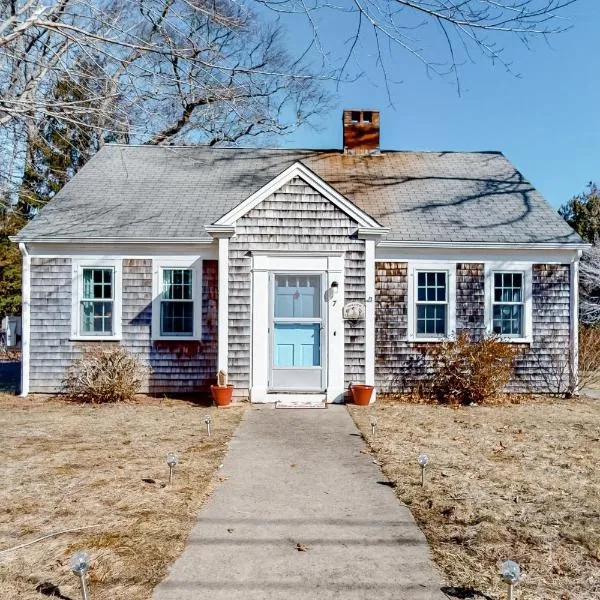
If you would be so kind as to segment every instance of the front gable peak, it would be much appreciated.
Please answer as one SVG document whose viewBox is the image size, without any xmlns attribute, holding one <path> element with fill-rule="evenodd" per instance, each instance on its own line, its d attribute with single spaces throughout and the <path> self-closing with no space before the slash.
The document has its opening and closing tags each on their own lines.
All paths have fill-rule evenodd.
<svg viewBox="0 0 600 600">
<path fill-rule="evenodd" d="M 359 236 L 380 237 L 389 231 L 374 219 L 338 192 L 331 186 L 299 161 L 289 167 L 249 197 L 220 218 L 211 225 L 206 227 L 207 231 L 214 237 L 220 237 L 234 235 L 236 222 L 263 201 L 295 178 L 301 179 L 357 223 Z"/>
</svg>

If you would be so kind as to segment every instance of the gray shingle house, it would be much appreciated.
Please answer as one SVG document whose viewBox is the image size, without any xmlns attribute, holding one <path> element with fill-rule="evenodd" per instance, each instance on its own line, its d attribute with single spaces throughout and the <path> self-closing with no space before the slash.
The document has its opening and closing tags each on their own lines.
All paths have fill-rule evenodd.
<svg viewBox="0 0 600 600">
<path fill-rule="evenodd" d="M 477 336 L 492 331 L 521 348 L 510 390 L 548 392 L 548 374 L 560 366 L 573 385 L 576 371 L 578 261 L 585 244 L 501 153 L 380 151 L 378 112 L 345 110 L 343 151 L 106 145 L 15 238 L 23 254 L 23 393 L 59 391 L 66 368 L 90 346 L 120 344 L 152 366 L 146 392 L 204 392 L 220 368 L 227 371 L 238 395 L 262 403 L 295 396 L 340 402 L 352 382 L 374 384 L 379 391 L 410 389 L 428 369 L 423 349 L 465 329 Z"/>
</svg>

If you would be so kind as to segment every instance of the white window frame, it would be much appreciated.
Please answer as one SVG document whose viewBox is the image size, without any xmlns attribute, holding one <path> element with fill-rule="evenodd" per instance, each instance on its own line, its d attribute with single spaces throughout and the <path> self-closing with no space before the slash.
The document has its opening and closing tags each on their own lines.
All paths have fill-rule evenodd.
<svg viewBox="0 0 600 600">
<path fill-rule="evenodd" d="M 532 343 L 533 339 L 532 314 L 532 264 L 523 262 L 498 262 L 485 262 L 485 315 L 486 329 L 488 334 L 493 335 L 494 273 L 519 273 L 523 274 L 523 303 L 524 307 L 523 322 L 523 335 L 518 337 L 505 335 L 499 336 L 502 341 L 509 343 Z"/>
<path fill-rule="evenodd" d="M 177 341 L 201 341 L 202 331 L 202 259 L 195 257 L 167 258 L 153 259 L 153 290 L 152 313 L 152 340 Z M 193 271 L 192 280 L 193 322 L 194 331 L 192 336 L 176 335 L 161 335 L 161 324 L 160 320 L 163 279 L 163 273 L 164 269 L 189 269 Z"/>
<path fill-rule="evenodd" d="M 408 326 L 407 329 L 407 338 L 409 342 L 441 342 L 455 337 L 456 327 L 456 272 L 457 264 L 446 262 L 424 262 L 417 261 L 408 263 L 408 288 L 407 311 Z M 418 280 L 417 275 L 418 272 L 447 272 L 447 331 L 445 336 L 421 336 L 417 335 L 416 319 L 417 315 L 416 306 Z"/>
<path fill-rule="evenodd" d="M 106 259 L 102 258 L 86 259 L 72 259 L 72 299 L 71 322 L 71 340 L 82 341 L 119 341 L 122 337 L 122 259 Z M 89 334 L 81 331 L 81 304 L 83 300 L 83 269 L 113 269 L 113 330 L 111 334 Z"/>
</svg>

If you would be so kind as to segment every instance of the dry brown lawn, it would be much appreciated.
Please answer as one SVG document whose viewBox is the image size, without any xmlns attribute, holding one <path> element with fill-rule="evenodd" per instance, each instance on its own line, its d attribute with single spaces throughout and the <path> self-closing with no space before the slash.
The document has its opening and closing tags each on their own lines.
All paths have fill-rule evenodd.
<svg viewBox="0 0 600 600">
<path fill-rule="evenodd" d="M 350 411 L 389 479 L 394 483 L 398 497 L 408 505 L 427 538 L 447 586 L 462 588 L 463 598 L 505 598 L 506 591 L 498 575 L 502 561 L 509 558 L 521 563 L 524 576 L 517 592 L 520 600 L 591 600 L 600 596 L 600 400 L 583 399 L 575 401 L 464 408 L 379 402 L 371 407 L 351 407 Z M 426 486 L 421 488 L 417 455 L 426 452 L 431 459 L 426 471 Z M 378 426 L 374 440 L 369 422 L 372 415 L 377 416 Z"/>
<path fill-rule="evenodd" d="M 216 410 L 173 400 L 146 400 L 139 404 L 99 405 L 78 405 L 55 400 L 25 399 L 0 395 L 0 434 L 2 453 L 2 485 L 0 493 L 0 594 L 3 599 L 40 600 L 59 588 L 60 597 L 79 599 L 78 581 L 69 571 L 68 559 L 77 549 L 85 549 L 91 554 L 90 595 L 94 600 L 145 599 L 150 597 L 152 589 L 165 575 L 169 566 L 182 550 L 198 510 L 219 477 L 218 472 L 227 444 L 243 413 L 242 406 Z M 97 524 L 101 526 L 53 537 L 17 550 L 3 551 L 52 532 Z M 176 468 L 172 487 L 167 486 L 168 472 L 164 457 L 170 450 L 178 453 L 180 461 Z M 204 420 L 209 413 L 213 420 L 213 435 L 208 439 Z M 47 590 L 45 596 L 35 589 Z"/>
</svg>

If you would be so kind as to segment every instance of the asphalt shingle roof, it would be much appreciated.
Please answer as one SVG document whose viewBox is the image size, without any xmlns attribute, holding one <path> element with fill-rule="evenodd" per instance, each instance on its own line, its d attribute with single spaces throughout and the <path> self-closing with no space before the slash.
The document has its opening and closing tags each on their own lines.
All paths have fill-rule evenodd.
<svg viewBox="0 0 600 600">
<path fill-rule="evenodd" d="M 174 147 L 108 145 L 103 147 L 18 236 L 19 240 L 79 239 L 92 241 L 96 238 L 174 240 L 210 238 L 204 229 L 294 163 L 300 161 L 347 198 L 390 230 L 385 239 L 428 242 L 551 243 L 581 243 L 581 239 L 502 154 L 493 152 L 418 152 L 396 151 L 361 157 L 344 155 L 341 151 L 270 149 L 209 148 L 204 146 Z"/>
</svg>

